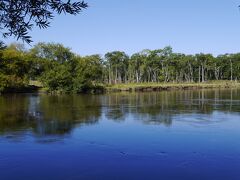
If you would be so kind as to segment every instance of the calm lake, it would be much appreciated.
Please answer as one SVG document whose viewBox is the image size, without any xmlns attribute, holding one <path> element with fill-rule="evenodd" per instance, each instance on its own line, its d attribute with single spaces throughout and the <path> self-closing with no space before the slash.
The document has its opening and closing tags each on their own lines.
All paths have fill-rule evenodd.
<svg viewBox="0 0 240 180">
<path fill-rule="evenodd" d="M 53 96 L 41 94 L 24 94 L 0 96 L 0 180 L 22 180 L 65 179 L 69 180 L 74 179 L 145 179 L 210 180 L 240 180 L 240 90 L 234 89 L 218 90 L 173 91 L 138 93 L 121 93 L 101 95 L 71 95 Z"/>
</svg>

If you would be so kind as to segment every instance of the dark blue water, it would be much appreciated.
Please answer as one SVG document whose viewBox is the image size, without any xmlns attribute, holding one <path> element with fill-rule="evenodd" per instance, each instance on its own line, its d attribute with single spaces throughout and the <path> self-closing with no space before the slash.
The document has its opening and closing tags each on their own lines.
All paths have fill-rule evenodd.
<svg viewBox="0 0 240 180">
<path fill-rule="evenodd" d="M 12 180 L 73 179 L 160 179 L 166 180 L 171 179 L 217 180 L 221 179 L 228 180 L 240 180 L 240 90 L 205 90 L 201 91 L 176 91 L 153 93 L 134 93 L 102 95 L 54 96 L 28 94 L 22 95 L 8 95 L 0 96 L 0 180 Z"/>
</svg>

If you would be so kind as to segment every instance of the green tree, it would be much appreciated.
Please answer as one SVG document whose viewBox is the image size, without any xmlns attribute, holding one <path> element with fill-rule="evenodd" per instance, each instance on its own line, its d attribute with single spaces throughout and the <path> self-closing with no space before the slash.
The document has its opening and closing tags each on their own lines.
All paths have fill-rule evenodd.
<svg viewBox="0 0 240 180">
<path fill-rule="evenodd" d="M 74 55 L 71 51 L 70 48 L 65 47 L 61 44 L 57 43 L 38 43 L 38 44 L 34 46 L 35 47 L 31 49 L 31 54 L 35 56 L 36 57 L 53 61 L 57 61 L 58 63 L 62 64 L 73 59 Z"/>
<path fill-rule="evenodd" d="M 72 91 L 73 86 L 72 88 L 73 80 L 72 75 L 68 68 L 63 64 L 61 64 L 54 62 L 52 68 L 48 70 L 42 75 L 41 79 L 45 87 L 46 87 L 51 91 L 57 91 L 68 92 Z"/>
<path fill-rule="evenodd" d="M 28 84 L 28 75 L 30 67 L 30 62 L 24 58 L 26 54 L 23 51 L 19 50 L 17 45 L 12 44 L 12 45 L 3 50 L 1 50 L 0 65 L 0 91 L 4 91 L 8 89 L 19 89 L 27 86 Z"/>
<path fill-rule="evenodd" d="M 77 64 L 75 68 L 75 75 L 73 81 L 73 91 L 78 93 L 79 92 L 84 92 L 88 91 L 92 89 L 94 90 L 98 85 L 99 83 L 103 82 L 103 62 L 100 56 L 98 55 L 94 55 L 90 56 L 82 57 L 77 57 Z"/>
<path fill-rule="evenodd" d="M 123 52 L 118 51 L 114 51 L 114 52 L 107 53 L 105 56 L 105 58 L 108 63 L 107 62 L 108 66 L 109 80 L 110 83 L 114 82 L 115 84 L 125 82 L 123 81 L 127 79 L 127 69 L 128 61 L 129 57 Z"/>
</svg>

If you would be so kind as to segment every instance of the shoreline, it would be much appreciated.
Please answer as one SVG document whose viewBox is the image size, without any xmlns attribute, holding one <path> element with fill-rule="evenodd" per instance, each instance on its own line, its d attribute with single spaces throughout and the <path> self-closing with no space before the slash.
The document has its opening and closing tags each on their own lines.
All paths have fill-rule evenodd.
<svg viewBox="0 0 240 180">
<path fill-rule="evenodd" d="M 232 81 L 234 82 L 228 81 L 213 81 L 215 82 L 194 83 L 136 83 L 122 84 L 110 85 L 102 86 L 101 88 L 92 90 L 91 89 L 87 92 L 83 93 L 77 93 L 69 92 L 55 91 L 51 92 L 48 90 L 42 87 L 31 85 L 29 87 L 25 87 L 21 89 L 10 89 L 7 91 L 0 93 L 0 95 L 3 94 L 15 94 L 34 93 L 55 94 L 102 94 L 106 93 L 123 92 L 158 92 L 162 91 L 181 90 L 191 90 L 212 89 L 223 89 L 236 88 L 240 88 L 240 82 Z"/>
<path fill-rule="evenodd" d="M 218 82 L 214 82 L 194 83 L 146 83 L 126 84 L 122 84 L 114 85 L 107 87 L 106 86 L 106 91 L 109 92 L 148 92 L 161 91 L 180 90 L 186 90 L 215 89 L 217 88 L 222 89 L 236 88 L 240 88 L 240 83 L 238 82 L 225 81 L 225 82 L 220 81 Z"/>
</svg>

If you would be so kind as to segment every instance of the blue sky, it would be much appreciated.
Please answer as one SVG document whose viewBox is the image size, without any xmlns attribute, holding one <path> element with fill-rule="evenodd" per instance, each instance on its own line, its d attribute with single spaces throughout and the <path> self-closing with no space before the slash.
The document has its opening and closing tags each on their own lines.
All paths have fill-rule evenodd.
<svg viewBox="0 0 240 180">
<path fill-rule="evenodd" d="M 85 0 L 90 7 L 77 16 L 57 16 L 53 21 L 50 28 L 43 30 L 38 30 L 36 27 L 31 34 L 35 43 L 40 42 L 56 42 L 61 43 L 70 48 L 75 52 L 81 55 L 100 54 L 102 55 L 109 51 L 120 50 L 130 54 L 146 49 L 158 49 L 169 45 L 172 46 L 174 51 L 188 54 L 201 53 L 212 53 L 215 55 L 226 53 L 240 52 L 240 11 L 238 7 L 240 0 L 123 0 L 119 1 L 115 0 Z M 11 38 L 5 41 L 8 43 L 15 40 Z"/>
</svg>

